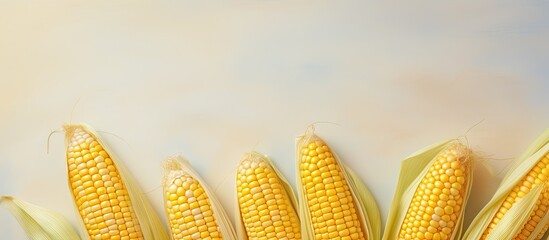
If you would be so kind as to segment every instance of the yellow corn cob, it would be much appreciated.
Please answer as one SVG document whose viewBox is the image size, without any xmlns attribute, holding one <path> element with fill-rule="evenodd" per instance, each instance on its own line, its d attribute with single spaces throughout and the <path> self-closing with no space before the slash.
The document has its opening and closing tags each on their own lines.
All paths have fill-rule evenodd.
<svg viewBox="0 0 549 240">
<path fill-rule="evenodd" d="M 481 239 L 485 239 L 505 214 L 518 200 L 522 198 L 536 186 L 546 182 L 549 177 L 549 153 L 541 158 L 538 162 L 520 181 L 505 198 L 505 199 L 492 219 Z M 524 239 L 528 239 L 538 224 L 549 209 L 549 192 L 547 186 L 542 192 L 530 216 L 520 231 L 513 239 L 523 240 Z M 547 230 L 549 225 L 546 225 L 541 232 L 535 239 L 541 239 Z"/>
<path fill-rule="evenodd" d="M 300 224 L 296 210 L 290 200 L 289 196 L 284 187 L 282 181 L 272 167 L 266 162 L 265 157 L 258 153 L 254 152 L 245 155 L 238 168 L 237 173 L 237 194 L 241 217 L 245 227 L 248 239 L 301 239 Z"/>
<path fill-rule="evenodd" d="M 324 141 L 313 134 L 301 144 L 299 151 L 299 176 L 305 197 L 305 204 L 310 215 L 313 226 L 315 239 L 336 239 L 349 240 L 366 239 L 367 237 L 364 224 L 361 220 L 361 213 L 353 195 L 342 168 L 338 163 L 329 147 Z"/>
<path fill-rule="evenodd" d="M 174 240 L 186 239 L 223 239 L 222 232 L 218 223 L 217 214 L 214 209 L 205 188 L 201 185 L 200 181 L 187 172 L 181 170 L 180 166 L 176 159 L 169 159 L 165 164 L 165 169 L 171 169 L 166 172 L 164 183 L 164 199 L 165 207 L 168 217 L 169 227 Z"/>
<path fill-rule="evenodd" d="M 436 159 L 420 182 L 413 196 L 399 231 L 399 239 L 427 239 L 442 240 L 451 239 L 464 203 L 468 185 L 467 181 L 470 171 L 469 150 L 464 146 L 458 143 L 455 143 L 448 146 L 437 155 Z"/>
<path fill-rule="evenodd" d="M 126 184 L 121 176 L 117 167 L 109 155 L 94 136 L 83 128 L 71 126 L 66 128 L 68 145 L 66 155 L 69 174 L 69 185 L 78 210 L 82 218 L 90 238 L 95 239 L 143 239 L 143 234 L 128 191 Z"/>
</svg>

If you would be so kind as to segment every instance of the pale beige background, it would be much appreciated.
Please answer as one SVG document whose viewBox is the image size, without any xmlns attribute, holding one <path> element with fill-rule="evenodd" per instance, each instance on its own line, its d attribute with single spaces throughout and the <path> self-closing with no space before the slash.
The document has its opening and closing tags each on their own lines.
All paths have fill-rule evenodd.
<svg viewBox="0 0 549 240">
<path fill-rule="evenodd" d="M 293 183 L 294 139 L 312 122 L 325 121 L 339 124 L 318 124 L 317 129 L 349 165 L 355 168 L 374 194 L 385 219 L 397 179 L 400 159 L 427 145 L 448 138 L 466 136 L 471 146 L 485 158 L 481 162 L 493 167 L 497 175 L 491 176 L 479 163 L 467 215 L 468 222 L 491 195 L 511 160 L 520 154 L 536 136 L 548 127 L 549 4 L 545 1 L 484 1 L 444 4 L 433 2 L 366 3 L 362 1 L 153 1 L 68 1 L 64 2 L 0 0 L 0 195 L 11 195 L 60 212 L 74 224 L 78 221 L 68 192 L 62 134 L 52 135 L 49 155 L 46 151 L 47 135 L 68 122 L 86 122 L 100 131 L 111 133 L 103 135 L 130 168 L 161 215 L 160 161 L 176 152 L 184 154 L 213 188 L 232 217 L 234 200 L 234 170 L 242 153 L 254 149 L 268 154 Z M 0 239 L 25 239 L 24 234 L 12 215 L 0 208 Z"/>
</svg>

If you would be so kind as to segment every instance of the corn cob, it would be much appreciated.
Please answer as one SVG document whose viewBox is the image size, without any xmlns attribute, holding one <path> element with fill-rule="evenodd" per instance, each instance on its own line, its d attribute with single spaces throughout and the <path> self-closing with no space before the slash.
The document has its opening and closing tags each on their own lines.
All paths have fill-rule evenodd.
<svg viewBox="0 0 549 240">
<path fill-rule="evenodd" d="M 493 197 L 477 215 L 464 235 L 464 239 L 485 239 L 489 240 L 496 239 L 523 239 L 534 240 L 541 239 L 547 230 L 549 222 L 549 192 L 547 183 L 549 176 L 549 128 L 534 141 L 523 155 L 517 159 L 500 184 Z"/>
<path fill-rule="evenodd" d="M 300 197 L 304 197 L 300 202 L 306 210 L 306 214 L 301 216 L 303 218 L 309 218 L 312 225 L 313 232 L 311 234 L 314 239 L 340 239 L 344 240 L 355 239 L 367 239 L 368 235 L 364 220 L 363 211 L 358 202 L 357 197 L 350 187 L 349 180 L 343 169 L 331 150 L 325 142 L 317 136 L 312 133 L 301 138 L 298 144 L 298 185 L 302 185 L 297 189 L 302 189 Z M 305 226 L 306 229 L 312 226 Z"/>
<path fill-rule="evenodd" d="M 70 189 L 78 211 L 83 221 L 86 230 L 91 239 L 166 239 L 167 237 L 158 218 L 148 204 L 147 200 L 142 198 L 139 188 L 132 183 L 129 173 L 123 173 L 122 166 L 113 157 L 92 129 L 85 125 L 69 125 L 65 126 L 67 146 L 66 154 Z"/>
<path fill-rule="evenodd" d="M 164 164 L 164 178 L 163 182 L 164 202 L 166 212 L 168 217 L 169 229 L 174 240 L 207 239 L 223 239 L 236 240 L 235 233 L 224 211 L 195 172 L 188 166 L 181 165 L 182 163 L 187 164 L 181 157 L 171 157 Z"/>
<path fill-rule="evenodd" d="M 483 235 L 482 239 L 486 238 L 510 208 L 527 194 L 535 187 L 546 182 L 549 177 L 549 153 L 538 160 L 537 164 L 531 169 L 509 193 L 495 214 Z M 548 188 L 544 188 L 540 196 L 535 205 L 533 210 L 528 219 L 517 234 L 513 239 L 521 240 L 525 240 L 529 238 L 531 234 L 540 222 L 544 215 L 548 213 L 549 207 L 549 193 Z M 549 226 L 546 224 L 540 234 L 533 239 L 541 239 L 547 230 Z"/>
<path fill-rule="evenodd" d="M 211 207 L 210 201 L 203 188 L 198 181 L 187 174 L 183 174 L 173 179 L 165 186 L 164 195 L 167 212 L 173 239 L 199 239 L 203 238 L 222 239 L 222 235 L 216 222 L 216 219 Z"/>
<path fill-rule="evenodd" d="M 252 152 L 244 155 L 237 171 L 237 195 L 241 219 L 244 224 L 246 236 L 242 238 L 257 239 L 301 239 L 300 224 L 298 216 L 295 207 L 296 205 L 291 188 L 285 188 L 286 181 L 280 177 L 274 167 L 266 157 L 256 152 Z"/>
<path fill-rule="evenodd" d="M 469 196 L 472 184 L 473 163 L 471 150 L 454 139 L 429 146 L 413 154 L 402 161 L 399 178 L 387 220 L 385 231 L 382 240 L 427 239 L 461 239 L 461 232 L 463 224 L 465 206 Z"/>
<path fill-rule="evenodd" d="M 425 175 L 421 180 L 412 198 L 399 231 L 399 239 L 426 239 L 443 240 L 452 239 L 452 236 L 465 203 L 468 184 L 468 174 L 470 174 L 470 161 L 468 161 L 469 153 L 466 147 L 458 143 L 450 145 L 437 155 L 435 162 L 430 166 Z"/>
</svg>

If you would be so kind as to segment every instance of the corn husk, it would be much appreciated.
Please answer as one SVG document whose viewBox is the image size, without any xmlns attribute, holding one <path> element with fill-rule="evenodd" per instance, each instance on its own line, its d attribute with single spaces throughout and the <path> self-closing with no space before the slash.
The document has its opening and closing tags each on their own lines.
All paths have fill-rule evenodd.
<svg viewBox="0 0 549 240">
<path fill-rule="evenodd" d="M 348 183 L 352 195 L 354 200 L 357 204 L 358 212 L 365 237 L 372 240 L 380 239 L 381 235 L 381 218 L 377 204 L 373 196 L 357 174 L 351 170 L 348 166 L 346 166 L 332 149 L 332 153 L 336 162 L 341 166 L 345 179 Z M 296 178 L 297 184 L 296 184 L 300 217 L 302 227 L 301 233 L 303 239 L 314 239 L 315 236 L 310 212 L 307 205 L 305 191 L 301 180 L 300 161 L 300 151 L 303 146 L 316 139 L 322 139 L 312 131 L 307 131 L 304 135 L 300 136 L 296 139 Z"/>
<path fill-rule="evenodd" d="M 436 160 L 437 155 L 449 145 L 456 143 L 455 139 L 431 145 L 413 154 L 402 161 L 400 171 L 399 178 L 389 212 L 385 230 L 383 236 L 382 240 L 393 240 L 398 239 L 400 229 L 409 206 L 419 184 L 430 168 Z M 463 204 L 450 239 L 460 239 L 464 216 L 465 207 L 471 190 L 473 174 L 472 167 L 469 167 L 466 176 L 467 187 L 464 198 Z M 472 162 L 468 157 L 467 161 L 472 164 Z"/>
<path fill-rule="evenodd" d="M 492 198 L 487 204 L 479 213 L 475 218 L 467 230 L 464 235 L 464 239 L 480 239 L 487 228 L 508 194 L 521 180 L 540 159 L 549 152 L 549 128 L 537 138 L 530 146 L 523 155 L 518 158 L 504 178 Z M 500 228 L 513 228 L 514 225 L 523 226 L 527 218 L 523 221 L 518 221 L 521 219 L 516 219 L 515 221 L 511 221 L 507 224 L 497 223 L 503 226 Z M 535 239 L 536 235 L 532 234 L 530 239 Z M 535 199 L 529 204 L 535 204 Z M 521 214 L 529 214 L 529 212 L 524 212 Z M 539 225 L 544 225 L 542 221 Z M 528 204 L 523 202 L 522 204 Z"/>
<path fill-rule="evenodd" d="M 73 124 L 69 125 L 64 125 L 66 146 L 68 146 L 74 132 L 78 128 L 80 128 L 91 135 L 103 148 L 108 154 L 117 168 L 122 179 L 122 182 L 125 183 L 136 215 L 139 221 L 144 238 L 153 240 L 156 239 L 162 240 L 169 239 L 168 235 L 159 217 L 153 208 L 147 197 L 143 192 L 135 179 L 122 162 L 114 153 L 97 132 L 92 128 L 86 124 Z M 87 233 L 83 221 L 79 221 L 79 226 L 81 233 Z M 76 203 L 76 201 L 73 194 L 70 195 L 73 196 L 73 202 Z M 78 214 L 78 209 L 75 203 L 75 209 Z M 69 190 L 71 187 L 69 181 Z"/>
<path fill-rule="evenodd" d="M 162 185 L 165 190 L 166 188 L 165 186 L 175 178 L 178 178 L 185 174 L 189 175 L 193 178 L 198 181 L 205 191 L 210 200 L 210 203 L 218 225 L 222 235 L 222 239 L 233 240 L 238 240 L 237 236 L 233 226 L 226 212 L 220 203 L 215 196 L 214 191 L 211 190 L 206 183 L 192 167 L 190 163 L 185 159 L 181 156 L 172 156 L 165 161 L 163 165 L 163 176 Z"/>
<path fill-rule="evenodd" d="M 254 158 L 264 162 L 273 170 L 279 179 L 290 201 L 291 205 L 298 215 L 298 208 L 297 199 L 292 188 L 290 184 L 287 180 L 274 164 L 267 156 L 260 153 L 254 151 L 254 152 L 247 153 L 242 157 L 242 161 L 250 158 Z M 239 203 L 237 198 L 235 204 L 236 216 L 235 214 L 236 222 L 236 229 L 239 239 L 244 240 L 248 240 L 248 238 L 245 227 L 244 222 L 242 221 Z"/>
<path fill-rule="evenodd" d="M 73 227 L 62 215 L 58 213 L 15 198 L 10 196 L 0 196 L 0 205 L 5 206 L 14 216 L 20 224 L 30 239 L 35 240 L 72 240 L 81 239 Z"/>
<path fill-rule="evenodd" d="M 514 205 L 509 210 L 502 218 L 500 221 L 492 231 L 486 238 L 486 240 L 493 240 L 510 239 L 517 234 L 518 234 L 522 227 L 522 224 L 515 224 L 527 221 L 535 206 L 536 202 L 540 195 L 544 187 L 545 186 L 539 185 L 534 188 Z M 532 234 L 532 236 L 538 236 L 533 234 Z"/>
</svg>

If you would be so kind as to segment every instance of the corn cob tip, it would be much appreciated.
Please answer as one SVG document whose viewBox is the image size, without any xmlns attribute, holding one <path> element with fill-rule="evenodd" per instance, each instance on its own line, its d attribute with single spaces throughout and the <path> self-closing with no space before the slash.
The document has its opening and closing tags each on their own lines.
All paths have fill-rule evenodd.
<svg viewBox="0 0 549 240">
<path fill-rule="evenodd" d="M 248 169 L 254 169 L 254 172 L 257 167 L 266 168 L 272 169 L 271 168 L 265 159 L 267 156 L 262 154 L 258 152 L 253 151 L 251 152 L 245 153 L 242 158 L 238 167 L 238 173 L 246 176 L 246 172 L 251 170 Z"/>
<path fill-rule="evenodd" d="M 251 152 L 245 153 L 242 158 L 238 167 L 238 172 L 241 174 L 245 174 L 247 169 L 255 169 L 259 167 L 264 168 L 270 168 L 270 167 L 265 160 L 266 157 L 267 159 L 267 155 L 262 154 L 258 152 L 253 151 Z"/>
<path fill-rule="evenodd" d="M 319 122 L 314 122 L 308 125 L 305 130 L 303 134 L 304 135 L 299 136 L 298 139 L 299 141 L 306 142 L 314 141 L 320 139 L 321 141 L 320 137 L 319 137 L 315 134 L 316 130 L 315 126 L 318 124 L 324 123 L 325 124 L 333 124 L 339 126 L 339 124 L 334 122 L 326 122 L 323 121 Z"/>
<path fill-rule="evenodd" d="M 255 162 L 262 161 L 262 159 L 267 157 L 268 156 L 255 151 L 251 151 L 246 153 L 242 156 L 241 163 L 246 162 Z"/>
<path fill-rule="evenodd" d="M 314 129 L 312 130 L 307 129 L 304 134 L 298 137 L 299 140 L 304 143 L 308 143 L 319 139 L 321 138 L 319 137 L 315 134 Z"/>
<path fill-rule="evenodd" d="M 182 169 L 180 164 L 179 161 L 182 158 L 179 156 L 172 156 L 165 160 L 162 165 L 164 170 L 167 171 L 176 170 L 180 170 Z"/>
<path fill-rule="evenodd" d="M 184 174 L 183 168 L 181 164 L 181 161 L 185 161 L 184 160 L 181 156 L 177 155 L 169 157 L 167 159 L 162 162 L 163 176 L 162 183 L 165 184 L 169 183 L 172 179 L 179 177 Z"/>
<path fill-rule="evenodd" d="M 62 128 L 65 133 L 65 141 L 67 145 L 70 145 L 75 140 L 74 138 L 78 133 L 82 133 L 82 135 L 91 135 L 91 134 L 87 129 L 86 131 L 87 125 L 83 124 L 64 124 L 63 123 Z"/>
<path fill-rule="evenodd" d="M 465 166 L 465 171 L 469 168 L 472 163 L 472 159 L 474 159 L 472 150 L 466 145 L 458 140 L 454 140 L 456 141 L 451 142 L 439 153 L 439 157 L 438 162 L 442 163 L 446 162 L 451 163 L 452 161 L 456 161 Z"/>
<path fill-rule="evenodd" d="M 306 155 L 305 152 L 319 147 L 324 149 L 326 151 L 331 151 L 331 150 L 324 140 L 314 133 L 314 130 L 311 131 L 307 130 L 304 134 L 298 137 L 298 149 L 300 149 L 301 153 L 301 154 Z"/>
<path fill-rule="evenodd" d="M 238 167 L 238 173 L 243 174 L 245 174 L 247 169 L 251 169 L 250 168 L 254 169 L 260 166 L 264 168 L 268 167 L 264 160 L 262 159 L 266 156 L 254 151 L 251 152 L 245 153 L 242 158 Z"/>
<path fill-rule="evenodd" d="M 81 128 L 81 125 L 79 124 L 64 124 L 63 123 L 62 128 L 65 132 L 66 136 L 72 136 L 76 130 L 76 129 Z"/>
<path fill-rule="evenodd" d="M 458 141 L 454 142 L 456 143 L 451 143 L 446 149 L 450 155 L 455 155 L 457 159 L 457 161 L 464 165 L 463 166 L 466 172 L 470 169 L 473 163 L 472 159 L 476 159 L 476 156 L 473 156 L 473 151 L 466 145 Z"/>
</svg>

